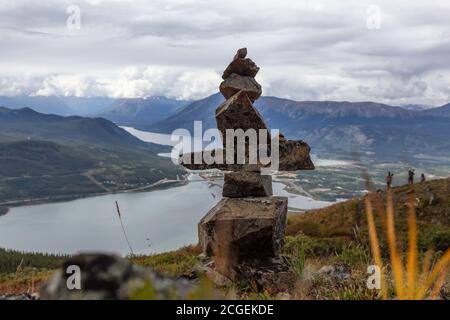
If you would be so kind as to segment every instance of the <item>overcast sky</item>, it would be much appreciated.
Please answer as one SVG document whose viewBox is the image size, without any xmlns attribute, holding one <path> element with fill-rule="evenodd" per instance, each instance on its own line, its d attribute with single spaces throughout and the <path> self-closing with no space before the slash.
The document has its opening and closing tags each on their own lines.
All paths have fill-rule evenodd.
<svg viewBox="0 0 450 320">
<path fill-rule="evenodd" d="M 419 1 L 310 0 L 219 0 L 136 1 L 120 0 L 49 0 L 45 1 L 21 0 L 1 0 L 0 5 L 0 95 L 15 95 L 19 94 L 136 97 L 163 95 L 185 99 L 202 98 L 217 91 L 222 72 L 233 57 L 236 49 L 244 46 L 248 47 L 249 56 L 262 68 L 256 78 L 263 86 L 264 94 L 301 100 L 321 100 L 374 101 L 400 105 L 406 103 L 440 105 L 450 102 L 450 0 Z M 67 28 L 67 18 L 72 26 L 77 22 L 66 11 L 71 4 L 80 7 L 80 29 Z"/>
</svg>

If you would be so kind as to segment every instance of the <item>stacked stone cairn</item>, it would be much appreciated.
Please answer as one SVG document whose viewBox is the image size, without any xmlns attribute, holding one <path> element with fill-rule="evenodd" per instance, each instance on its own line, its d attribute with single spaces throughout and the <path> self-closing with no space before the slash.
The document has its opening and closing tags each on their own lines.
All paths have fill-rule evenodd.
<svg viewBox="0 0 450 320">
<path fill-rule="evenodd" d="M 237 283 L 257 284 L 258 289 L 265 290 L 269 287 L 284 290 L 294 283 L 294 274 L 289 263 L 285 257 L 279 256 L 284 243 L 288 201 L 287 197 L 273 197 L 272 192 L 272 176 L 260 173 L 264 165 L 259 162 L 253 163 L 209 164 L 194 162 L 195 154 L 181 156 L 181 163 L 189 169 L 198 170 L 217 168 L 225 171 L 223 193 L 223 199 L 202 218 L 198 226 L 199 240 L 204 255 L 212 258 L 214 271 Z M 258 149 L 264 142 L 270 154 L 273 142 L 264 119 L 252 104 L 262 95 L 261 85 L 254 79 L 260 69 L 251 59 L 247 58 L 247 49 L 243 48 L 238 50 L 233 60 L 222 74 L 223 81 L 220 85 L 220 91 L 227 100 L 216 109 L 217 126 L 221 134 L 224 148 L 227 152 L 226 129 L 257 130 L 263 129 L 267 130 L 266 142 L 260 141 L 258 135 Z M 310 148 L 306 142 L 287 140 L 281 133 L 278 137 L 279 159 L 278 171 L 314 170 L 314 166 L 309 156 Z M 209 156 L 214 156 L 216 152 L 226 152 L 222 150 L 204 151 L 202 156 L 209 152 Z M 245 160 L 249 159 L 249 145 L 246 139 Z"/>
</svg>

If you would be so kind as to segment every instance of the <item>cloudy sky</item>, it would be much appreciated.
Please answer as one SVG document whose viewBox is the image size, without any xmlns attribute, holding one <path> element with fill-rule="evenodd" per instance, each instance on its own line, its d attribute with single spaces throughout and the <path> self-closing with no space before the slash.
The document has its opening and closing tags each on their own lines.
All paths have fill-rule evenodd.
<svg viewBox="0 0 450 320">
<path fill-rule="evenodd" d="M 217 91 L 221 74 L 239 47 L 248 46 L 249 56 L 262 68 L 256 79 L 263 85 L 264 94 L 301 100 L 321 100 L 374 101 L 395 104 L 416 104 L 441 105 L 450 102 L 450 0 L 423 1 L 409 0 L 370 1 L 360 0 L 275 0 L 194 0 L 136 0 L 50 0 L 44 1 L 22 0 L 1 0 L 0 5 L 0 95 L 16 95 L 21 94 L 132 97 L 163 95 L 184 99 L 202 98 Z M 76 13 L 79 8 L 79 27 Z"/>
</svg>

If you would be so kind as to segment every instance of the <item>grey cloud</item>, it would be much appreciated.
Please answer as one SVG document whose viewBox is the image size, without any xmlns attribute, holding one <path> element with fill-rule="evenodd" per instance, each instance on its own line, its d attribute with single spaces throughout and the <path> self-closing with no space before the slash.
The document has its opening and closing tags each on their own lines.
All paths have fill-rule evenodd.
<svg viewBox="0 0 450 320">
<path fill-rule="evenodd" d="M 450 3 L 445 0 L 429 2 L 418 1 L 358 0 L 339 1 L 287 0 L 222 1 L 210 0 L 137 1 L 117 0 L 53 0 L 43 1 L 19 0 L 0 2 L 0 93 L 12 94 L 22 92 L 93 95 L 98 94 L 126 96 L 161 94 L 188 98 L 199 97 L 216 91 L 220 79 L 219 75 L 238 47 L 247 46 L 251 56 L 262 68 L 258 77 L 264 86 L 265 93 L 297 99 L 375 100 L 397 104 L 404 103 L 444 104 L 448 102 L 450 87 L 450 65 L 448 61 L 450 50 Z M 77 32 L 65 29 L 66 9 L 69 4 L 78 4 L 82 11 L 82 29 Z M 381 30 L 370 30 L 366 28 L 367 6 L 373 4 L 378 5 L 381 11 Z M 123 75 L 131 68 L 137 71 L 134 79 Z"/>
</svg>

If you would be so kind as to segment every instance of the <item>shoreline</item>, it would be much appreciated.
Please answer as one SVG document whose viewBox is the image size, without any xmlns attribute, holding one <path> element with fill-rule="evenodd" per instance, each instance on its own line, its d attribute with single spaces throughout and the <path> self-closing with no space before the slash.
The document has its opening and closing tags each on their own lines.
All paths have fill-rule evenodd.
<svg viewBox="0 0 450 320">
<path fill-rule="evenodd" d="M 136 188 L 107 192 L 103 192 L 86 194 L 66 195 L 33 199 L 16 200 L 0 203 L 0 217 L 9 213 L 12 208 L 27 206 L 65 202 L 108 195 L 116 194 L 131 193 L 148 192 L 168 189 L 170 188 L 174 188 L 186 185 L 192 181 L 188 178 L 194 173 L 188 173 L 183 180 L 174 180 L 162 179 L 150 185 Z M 315 199 L 309 194 L 303 190 L 292 189 L 292 182 L 285 179 L 274 180 L 274 182 L 284 185 L 283 190 L 290 195 L 306 197 L 316 201 L 321 201 Z M 302 213 L 315 208 L 306 209 L 302 209 L 294 207 L 289 207 L 288 210 L 292 213 Z M 199 177 L 204 181 L 207 181 L 213 184 L 214 178 L 210 177 L 207 175 L 199 173 Z M 326 201 L 331 205 L 339 201 L 332 202 Z"/>
<path fill-rule="evenodd" d="M 131 193 L 148 192 L 183 186 L 189 183 L 189 180 L 172 180 L 162 179 L 148 186 L 137 188 L 121 190 L 110 192 L 93 193 L 89 194 L 68 195 L 52 197 L 41 198 L 35 199 L 17 200 L 0 203 L 0 217 L 9 213 L 12 208 L 27 206 L 65 202 L 88 198 L 98 197 L 101 196 L 115 194 Z"/>
<path fill-rule="evenodd" d="M 157 184 L 145 190 L 125 190 L 119 193 L 144 192 L 148 192 L 167 189 L 168 190 L 181 185 L 187 185 L 191 182 L 195 182 L 194 185 L 198 182 L 208 184 L 211 189 L 214 185 L 214 190 L 209 190 L 213 193 L 217 193 L 219 192 L 216 188 L 222 184 L 216 179 L 209 179 L 210 177 L 204 175 L 190 174 L 185 180 L 175 181 L 161 181 Z M 32 201 L 28 201 L 25 203 L 21 202 L 22 206 L 24 204 L 28 206 L 41 204 L 42 203 L 49 203 L 71 201 L 68 199 L 63 199 L 59 198 L 58 200 L 48 201 L 48 199 L 40 200 L 35 199 Z M 44 253 L 71 254 L 61 248 L 56 252 L 42 248 L 35 250 L 25 250 L 20 252 L 31 253 L 35 252 Z M 152 250 L 151 254 L 157 254 L 166 252 L 175 251 L 186 245 L 195 244 L 195 242 L 189 242 L 184 242 L 183 245 L 171 247 L 169 250 L 165 249 L 156 251 Z M 288 215 L 296 215 L 304 213 L 306 210 L 289 207 L 288 210 Z M 9 250 L 20 251 L 16 246 L 8 246 L 4 243 L 3 249 Z M 98 194 L 94 195 L 91 194 L 89 197 L 76 197 L 76 199 L 87 198 L 93 198 L 96 196 L 102 196 Z M 119 251 L 111 251 L 122 256 L 125 256 L 129 253 L 122 253 Z M 103 193 L 103 195 L 108 194 L 112 194 L 110 193 Z M 14 211 L 9 212 L 14 214 Z M 143 252 L 142 252 L 142 254 L 148 254 Z M 282 183 L 283 187 L 286 186 Z"/>
<path fill-rule="evenodd" d="M 8 213 L 10 209 L 9 207 L 5 206 L 0 206 L 0 216 L 2 216 L 8 214 Z"/>
</svg>

